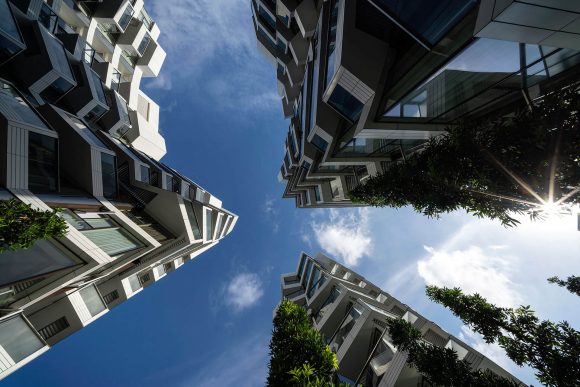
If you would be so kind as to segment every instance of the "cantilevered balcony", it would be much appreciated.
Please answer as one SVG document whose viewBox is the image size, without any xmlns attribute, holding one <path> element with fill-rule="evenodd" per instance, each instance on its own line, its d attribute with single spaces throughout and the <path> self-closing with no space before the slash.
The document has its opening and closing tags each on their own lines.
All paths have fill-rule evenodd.
<svg viewBox="0 0 580 387">
<path fill-rule="evenodd" d="M 0 19 L 0 64 L 5 62 L 26 48 L 26 46 L 22 37 L 17 23 L 13 16 L 11 6 L 9 0 L 0 0 L 0 15 L 2 15 Z"/>
<path fill-rule="evenodd" d="M 155 40 L 151 40 L 143 53 L 136 63 L 136 67 L 137 67 L 143 71 L 143 77 L 156 77 L 158 76 L 165 59 L 166 53 L 160 45 Z"/>
</svg>

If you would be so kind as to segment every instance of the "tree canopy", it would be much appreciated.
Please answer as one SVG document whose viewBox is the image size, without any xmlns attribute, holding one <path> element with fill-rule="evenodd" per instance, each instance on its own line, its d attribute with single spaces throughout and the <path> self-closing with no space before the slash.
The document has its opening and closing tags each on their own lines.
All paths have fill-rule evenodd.
<svg viewBox="0 0 580 387">
<path fill-rule="evenodd" d="M 408 351 L 407 363 L 414 368 L 432 384 L 438 386 L 466 386 L 499 387 L 516 387 L 520 384 L 513 380 L 502 377 L 488 370 L 472 370 L 470 363 L 464 360 L 459 360 L 456 352 L 449 348 L 444 348 L 433 345 L 421 340 L 421 333 L 408 322 L 402 319 L 392 319 L 387 322 L 387 328 L 395 346 L 399 350 Z"/>
<path fill-rule="evenodd" d="M 498 307 L 490 303 L 478 294 L 466 295 L 458 288 L 451 289 L 428 286 L 426 292 L 430 299 L 445 306 L 475 331 L 481 334 L 487 343 L 497 342 L 505 351 L 508 357 L 519 365 L 527 364 L 536 370 L 535 374 L 539 381 L 548 386 L 560 386 L 571 387 L 580 385 L 580 332 L 576 331 L 565 321 L 556 323 L 546 320 L 540 320 L 527 305 L 516 309 Z"/>
<path fill-rule="evenodd" d="M 548 278 L 548 282 L 556 284 L 559 286 L 564 287 L 570 292 L 580 297 L 580 277 L 576 276 L 569 276 L 565 281 L 556 276 L 550 278 Z"/>
<path fill-rule="evenodd" d="M 0 253 L 10 250 L 25 249 L 30 248 L 37 240 L 62 237 L 66 234 L 68 228 L 65 220 L 58 215 L 59 210 L 44 211 L 33 209 L 30 205 L 15 199 L 6 200 L 0 201 Z"/>
<path fill-rule="evenodd" d="M 267 381 L 267 386 L 302 386 L 297 380 L 297 376 L 321 383 L 333 383 L 334 373 L 338 366 L 336 356 L 325 343 L 320 333 L 313 328 L 311 321 L 304 309 L 291 301 L 283 300 L 279 306 L 274 317 L 272 337 L 269 347 L 270 351 L 269 373 Z M 308 372 L 304 372 L 305 364 Z"/>
<path fill-rule="evenodd" d="M 418 212 L 433 217 L 462 208 L 476 216 L 499 220 L 504 226 L 512 226 L 519 223 L 512 215 L 525 212 L 534 217 L 541 216 L 544 202 L 553 203 L 565 195 L 568 203 L 579 203 L 576 188 L 580 186 L 580 158 L 577 153 L 580 148 L 580 116 L 576 108 L 580 105 L 579 87 L 575 86 L 546 95 L 530 109 L 524 109 L 514 115 L 506 116 L 490 121 L 459 122 L 447 129 L 448 134 L 428 140 L 423 150 L 407 157 L 405 162 L 391 163 L 389 168 L 381 174 L 371 177 L 348 194 L 353 202 L 379 206 L 400 207 L 410 205 Z"/>
</svg>

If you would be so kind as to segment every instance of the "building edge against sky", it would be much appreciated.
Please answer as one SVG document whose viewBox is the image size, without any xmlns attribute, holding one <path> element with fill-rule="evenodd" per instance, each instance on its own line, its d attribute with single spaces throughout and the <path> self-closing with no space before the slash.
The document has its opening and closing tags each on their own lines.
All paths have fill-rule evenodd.
<svg viewBox="0 0 580 387">
<path fill-rule="evenodd" d="M 407 356 L 406 351 L 397 351 L 386 329 L 386 322 L 390 319 L 402 318 L 410 323 L 421 332 L 423 339 L 434 345 L 453 349 L 460 359 L 468 361 L 474 369 L 488 369 L 501 376 L 513 379 L 523 385 L 523 383 L 491 360 L 458 338 L 451 335 L 410 307 L 370 282 L 363 277 L 332 259 L 320 253 L 313 257 L 301 252 L 296 272 L 282 274 L 281 279 L 282 296 L 307 309 L 313 321 L 314 328 L 322 334 L 326 342 L 336 354 L 339 365 L 338 372 L 340 379 L 353 385 L 361 385 L 369 387 L 410 387 L 427 385 L 420 374 L 406 364 Z"/>
<path fill-rule="evenodd" d="M 223 208 L 220 200 L 188 178 L 158 160 L 166 153 L 164 141 L 158 130 L 159 106 L 139 89 L 141 77 L 158 76 L 166 54 L 157 42 L 160 31 L 143 6 L 143 0 L 114 0 L 105 2 L 16 0 L 0 0 L 0 200 L 14 198 L 43 211 L 61 207 L 69 228 L 65 238 L 39 241 L 30 249 L 3 253 L 0 258 L 0 380 L 46 351 L 52 346 L 81 329 L 218 243 L 234 229 L 238 216 Z"/>
<path fill-rule="evenodd" d="M 290 121 L 279 178 L 285 184 L 284 197 L 295 199 L 297 207 L 333 207 L 352 206 L 347 193 L 367 178 L 383 171 L 421 149 L 427 139 L 444 133 L 445 129 L 461 120 L 469 121 L 503 116 L 550 91 L 577 81 L 580 61 L 580 3 L 561 0 L 500 1 L 496 0 L 455 0 L 451 1 L 413 0 L 397 2 L 370 0 L 250 0 L 258 48 L 276 67 L 278 92 L 281 98 L 283 114 Z"/>
</svg>

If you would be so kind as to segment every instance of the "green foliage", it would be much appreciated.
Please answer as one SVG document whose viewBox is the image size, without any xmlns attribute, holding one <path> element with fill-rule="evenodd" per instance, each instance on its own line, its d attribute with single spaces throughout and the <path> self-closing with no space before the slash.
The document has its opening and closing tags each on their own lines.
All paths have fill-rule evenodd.
<svg viewBox="0 0 580 387">
<path fill-rule="evenodd" d="M 517 309 L 499 308 L 489 303 L 479 295 L 464 295 L 460 289 L 439 288 L 430 286 L 427 290 L 427 294 L 430 299 L 445 306 L 473 329 L 482 334 L 488 343 L 497 342 L 505 350 L 507 355 L 518 365 L 527 364 L 536 370 L 535 374 L 539 381 L 548 386 L 580 386 L 580 332 L 576 331 L 566 322 L 554 323 L 550 321 L 540 321 L 528 305 Z"/>
<path fill-rule="evenodd" d="M 580 297 L 580 277 L 576 276 L 568 276 L 567 280 L 563 280 L 556 276 L 548 278 L 548 282 L 553 283 L 566 288 L 570 292 Z"/>
<path fill-rule="evenodd" d="M 312 370 L 311 374 L 307 375 L 308 379 L 330 383 L 338 366 L 336 356 L 325 343 L 320 333 L 315 330 L 305 310 L 294 303 L 284 299 L 279 306 L 273 321 L 274 325 L 272 336 L 269 348 L 271 357 L 269 365 L 268 386 L 289 386 L 296 385 L 294 378 L 298 376 L 304 377 L 304 366 L 307 365 L 307 370 Z"/>
<path fill-rule="evenodd" d="M 303 364 L 302 367 L 298 367 L 288 372 L 292 378 L 292 382 L 296 385 L 302 387 L 349 387 L 348 384 L 341 383 L 335 380 L 333 381 L 328 380 L 316 375 L 315 376 L 316 371 L 313 367 L 308 364 Z"/>
<path fill-rule="evenodd" d="M 42 211 L 31 208 L 31 206 L 15 199 L 6 200 L 0 201 L 0 253 L 10 250 L 25 249 L 29 248 L 38 240 L 43 239 L 63 237 L 67 231 L 67 222 L 58 215 L 59 209 L 51 211 Z"/>
<path fill-rule="evenodd" d="M 402 319 L 392 319 L 387 322 L 389 333 L 397 350 L 404 350 L 408 352 L 407 363 L 434 385 L 439 386 L 465 386 L 514 387 L 519 385 L 514 381 L 497 375 L 488 370 L 475 370 L 471 369 L 470 363 L 464 360 L 459 360 L 456 352 L 451 349 L 435 346 L 421 340 L 421 333 L 408 322 Z"/>
<path fill-rule="evenodd" d="M 433 217 L 462 208 L 476 216 L 499 220 L 505 226 L 513 226 L 520 223 L 511 216 L 515 213 L 527 213 L 534 218 L 540 215 L 535 203 L 540 203 L 526 191 L 521 184 L 505 171 L 510 171 L 542 197 L 547 199 L 552 162 L 557 166 L 554 182 L 556 200 L 580 185 L 580 158 L 577 153 L 580 148 L 580 116 L 576 108 L 580 105 L 579 88 L 569 88 L 546 96 L 531 112 L 527 108 L 513 117 L 504 117 L 492 122 L 479 122 L 461 123 L 447 129 L 447 135 L 431 139 L 422 151 L 409 156 L 405 163 L 393 163 L 389 169 L 382 174 L 372 177 L 349 193 L 350 198 L 355 202 L 378 206 L 389 206 L 397 208 L 409 205 L 422 214 Z M 571 197 L 568 202 L 579 203 L 577 195 Z"/>
</svg>

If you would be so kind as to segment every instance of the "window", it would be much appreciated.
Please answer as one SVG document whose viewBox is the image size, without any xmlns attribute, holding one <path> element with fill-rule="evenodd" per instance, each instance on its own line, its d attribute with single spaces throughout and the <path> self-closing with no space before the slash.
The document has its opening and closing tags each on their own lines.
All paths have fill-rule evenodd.
<svg viewBox="0 0 580 387">
<path fill-rule="evenodd" d="M 163 266 L 165 273 L 166 273 L 171 270 L 172 267 L 171 263 L 165 263 Z"/>
<path fill-rule="evenodd" d="M 205 220 L 204 235 L 204 239 L 207 240 L 212 240 L 212 210 L 206 208 L 205 211 Z"/>
<path fill-rule="evenodd" d="M 119 224 L 108 215 L 104 214 L 86 212 L 74 212 L 70 210 L 65 210 L 60 214 L 71 225 L 81 232 L 107 254 L 112 257 L 140 248 L 144 246 L 140 241 L 124 229 L 119 226 Z"/>
<path fill-rule="evenodd" d="M 173 176 L 169 175 L 167 175 L 166 174 L 165 179 L 166 190 L 172 190 L 173 186 Z"/>
<path fill-rule="evenodd" d="M 265 10 L 262 6 L 258 6 L 258 15 L 266 29 L 273 35 L 277 34 L 276 33 L 276 23 L 275 19 L 271 16 L 269 12 Z"/>
<path fill-rule="evenodd" d="M 334 76 L 335 72 L 335 57 L 336 35 L 338 19 L 338 11 L 340 0 L 332 0 L 331 6 L 332 12 L 331 10 L 330 22 L 328 32 L 327 60 L 326 67 L 326 75 L 324 89 L 326 90 L 331 81 Z"/>
<path fill-rule="evenodd" d="M 132 18 L 134 11 L 133 6 L 129 3 L 127 3 L 127 5 L 125 9 L 118 22 L 118 24 L 122 31 L 124 31 L 127 27 Z"/>
<path fill-rule="evenodd" d="M 303 276 L 302 280 L 305 288 L 307 286 L 310 276 L 312 268 L 312 260 L 308 259 L 306 266 L 304 277 Z"/>
<path fill-rule="evenodd" d="M 151 179 L 150 176 L 150 169 L 148 166 L 141 164 L 140 167 L 141 177 L 139 181 L 144 182 L 142 183 L 150 184 Z"/>
<path fill-rule="evenodd" d="M 92 317 L 94 317 L 105 310 L 107 310 L 98 292 L 94 286 L 90 286 L 80 290 L 79 292 Z"/>
<path fill-rule="evenodd" d="M 44 340 L 48 340 L 50 338 L 63 331 L 70 326 L 67 319 L 64 316 L 37 331 L 40 333 Z"/>
<path fill-rule="evenodd" d="M 11 119 L 25 123 L 34 126 L 48 130 L 50 130 L 41 119 L 38 114 L 34 111 L 21 95 L 9 84 L 0 81 L 0 111 L 8 114 L 9 111 Z M 0 4 L 2 4 L 2 0 L 0 0 Z"/>
<path fill-rule="evenodd" d="M 320 269 L 318 267 L 314 267 L 314 272 L 312 276 L 312 280 L 310 282 L 310 286 L 307 293 L 307 297 L 309 298 L 313 295 L 317 288 L 319 280 L 322 278 Z"/>
<path fill-rule="evenodd" d="M 193 235 L 195 239 L 200 239 L 202 238 L 199 226 L 193 205 L 194 204 L 188 203 L 186 203 L 185 206 L 188 217 L 189 222 L 192 230 Z"/>
<path fill-rule="evenodd" d="M 346 118 L 353 122 L 358 121 L 364 105 L 361 101 L 360 101 L 345 89 L 341 85 L 337 84 L 334 89 L 331 95 L 328 99 L 327 103 L 335 109 L 335 110 Z"/>
<path fill-rule="evenodd" d="M 337 351 L 342 345 L 358 319 L 361 316 L 362 312 L 358 310 L 354 305 L 350 310 L 345 320 L 336 334 L 331 344 L 331 349 L 335 344 L 335 351 Z"/>
<path fill-rule="evenodd" d="M 143 38 L 138 47 L 137 52 L 141 55 L 143 55 L 146 49 L 150 42 L 151 38 L 152 37 L 147 33 L 146 32 Z"/>
<path fill-rule="evenodd" d="M 421 0 L 417 1 L 395 0 L 372 0 L 373 3 L 403 26 L 419 39 L 426 42 L 430 45 L 434 45 L 440 41 L 478 2 L 477 0 L 453 0 L 443 1 Z"/>
<path fill-rule="evenodd" d="M 106 153 L 101 152 L 101 167 L 103 187 L 103 193 L 104 197 L 114 199 L 117 195 L 116 165 L 116 159 L 113 155 Z"/>
<path fill-rule="evenodd" d="M 320 47 L 318 35 L 318 30 L 315 34 L 313 54 L 314 56 L 312 69 L 312 81 L 311 88 L 309 120 L 309 130 L 313 130 L 316 124 L 316 116 L 318 100 L 318 89 L 320 66 Z"/>
<path fill-rule="evenodd" d="M 109 293 L 102 297 L 107 305 L 111 304 L 114 301 L 119 298 L 119 294 L 117 290 L 113 290 L 113 291 Z"/>
<path fill-rule="evenodd" d="M 315 134 L 312 139 L 311 143 L 322 152 L 325 152 L 328 146 L 328 142 L 321 137 L 317 134 Z"/>
<path fill-rule="evenodd" d="M 305 260 L 306 262 L 306 257 L 303 255 L 301 258 L 297 274 L 298 278 L 301 278 L 302 273 L 304 266 Z"/>
<path fill-rule="evenodd" d="M 141 289 L 142 288 L 141 285 L 140 281 L 137 275 L 136 274 L 129 277 L 128 276 L 128 281 L 130 285 L 132 292 L 134 293 Z"/>
<path fill-rule="evenodd" d="M 8 0 L 0 0 L 0 63 L 19 52 L 24 48 L 24 44 L 20 35 L 15 19 L 14 19 L 9 5 Z"/>
<path fill-rule="evenodd" d="M 322 200 L 321 195 L 321 191 L 320 186 L 316 185 L 314 189 L 315 193 L 315 198 L 317 202 L 320 202 Z"/>
<path fill-rule="evenodd" d="M 316 315 L 315 320 L 317 324 L 322 318 L 327 309 L 328 309 L 327 306 L 333 304 L 340 295 L 341 291 L 337 286 L 333 286 L 328 296 L 321 307 Z"/>
<path fill-rule="evenodd" d="M 0 348 L 3 348 L 13 361 L 17 363 L 38 351 L 44 347 L 43 343 L 30 326 L 26 322 L 22 316 L 19 315 L 0 322 Z"/>
<path fill-rule="evenodd" d="M 33 192 L 56 192 L 58 189 L 58 139 L 30 131 L 28 149 L 29 154 L 28 161 L 28 179 L 29 189 Z"/>
</svg>

